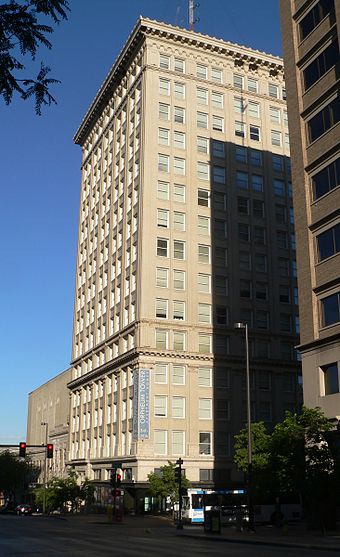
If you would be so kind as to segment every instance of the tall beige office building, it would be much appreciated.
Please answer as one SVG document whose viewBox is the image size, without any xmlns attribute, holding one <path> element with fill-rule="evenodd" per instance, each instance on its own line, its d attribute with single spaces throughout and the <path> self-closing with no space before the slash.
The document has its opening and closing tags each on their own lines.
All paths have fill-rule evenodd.
<svg viewBox="0 0 340 557">
<path fill-rule="evenodd" d="M 141 17 L 76 132 L 75 142 L 83 147 L 82 178 L 74 326 L 70 448 L 70 463 L 101 485 L 103 501 L 112 462 L 123 463 L 125 491 L 142 500 L 148 473 L 181 456 L 187 477 L 195 485 L 228 487 L 240 480 L 233 466 L 233 436 L 246 423 L 245 336 L 233 327 L 235 322 L 249 323 L 253 420 L 263 420 L 270 426 L 298 406 L 301 394 L 298 385 L 299 366 L 293 349 L 297 342 L 298 325 L 294 227 L 291 193 L 289 147 L 282 60 L 278 57 Z"/>
<path fill-rule="evenodd" d="M 292 151 L 294 201 L 296 224 L 300 313 L 301 323 L 301 347 L 304 391 L 304 401 L 307 406 L 320 408 L 330 417 L 340 419 L 339 371 L 340 367 L 340 93 L 340 67 L 339 44 L 340 22 L 340 2 L 336 0 L 307 1 L 303 0 L 281 0 L 282 26 L 291 142 L 294 147 Z"/>
</svg>

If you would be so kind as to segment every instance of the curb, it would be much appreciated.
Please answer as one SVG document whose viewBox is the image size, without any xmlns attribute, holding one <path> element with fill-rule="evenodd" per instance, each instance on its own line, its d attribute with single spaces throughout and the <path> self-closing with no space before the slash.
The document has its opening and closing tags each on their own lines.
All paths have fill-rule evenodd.
<svg viewBox="0 0 340 557">
<path fill-rule="evenodd" d="M 315 550 L 332 551 L 337 551 L 339 554 L 340 547 L 331 546 L 317 545 L 309 543 L 289 542 L 284 542 L 272 540 L 263 540 L 235 539 L 227 538 L 223 537 L 205 536 L 199 536 L 191 534 L 182 533 L 180 534 L 176 534 L 180 537 L 185 537 L 193 539 L 198 539 L 202 540 L 211 541 L 230 543 L 235 543 L 251 545 L 261 545 L 278 547 L 295 548 Z"/>
</svg>

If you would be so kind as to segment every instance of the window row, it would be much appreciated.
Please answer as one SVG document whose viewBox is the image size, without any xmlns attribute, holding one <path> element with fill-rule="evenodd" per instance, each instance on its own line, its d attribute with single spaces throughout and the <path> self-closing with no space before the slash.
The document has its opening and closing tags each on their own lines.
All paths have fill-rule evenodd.
<svg viewBox="0 0 340 557">
<path fill-rule="evenodd" d="M 169 245 L 169 239 L 165 238 L 157 238 L 156 245 L 156 252 L 157 256 L 162 257 L 168 258 L 170 256 Z M 173 258 L 183 260 L 186 258 L 185 247 L 185 242 L 181 240 L 173 240 L 173 250 L 172 254 Z M 210 263 L 211 259 L 211 246 L 207 245 L 199 244 L 198 247 L 198 261 L 201 263 Z"/>
<path fill-rule="evenodd" d="M 307 122 L 309 141 L 311 143 L 317 139 L 327 131 L 337 124 L 340 120 L 340 96 L 338 96 L 334 99 Z"/>
<path fill-rule="evenodd" d="M 182 419 L 186 417 L 186 398 L 181 396 L 173 396 L 171 399 L 171 418 L 180 418 Z M 168 397 L 165 395 L 154 395 L 154 416 L 160 418 L 164 418 L 168 417 Z M 212 419 L 212 411 L 213 407 L 211 398 L 198 398 L 198 419 Z"/>
<path fill-rule="evenodd" d="M 245 271 L 249 271 L 253 270 L 257 272 L 263 273 L 267 272 L 268 263 L 267 254 L 257 253 L 253 255 L 248 251 L 239 251 L 239 266 L 240 270 Z M 297 266 L 295 260 L 291 260 L 287 258 L 279 257 L 276 261 L 276 271 L 279 276 L 286 277 L 292 276 L 292 277 L 296 278 L 297 274 Z"/>
<path fill-rule="evenodd" d="M 329 326 L 340 322 L 340 291 L 333 294 L 323 298 L 320 300 L 322 313 L 321 316 L 321 326 Z"/>
<path fill-rule="evenodd" d="M 154 372 L 154 382 L 158 384 L 168 384 L 169 368 L 169 364 L 161 363 L 155 363 Z M 181 365 L 171 364 L 171 376 L 173 385 L 185 385 L 186 381 L 186 367 Z M 205 387 L 212 387 L 212 368 L 204 367 L 199 367 L 197 371 L 198 379 L 198 386 Z"/>
<path fill-rule="evenodd" d="M 234 112 L 243 114 L 247 113 L 249 117 L 256 118 L 260 118 L 260 103 L 239 97 L 234 97 Z M 288 116 L 287 111 L 275 106 L 269 106 L 269 116 L 270 122 L 277 124 L 281 124 L 282 120 L 287 127 L 288 123 Z"/>
<path fill-rule="evenodd" d="M 168 350 L 170 345 L 169 339 L 171 341 L 171 349 L 175 351 L 182 351 L 186 350 L 186 331 L 170 331 L 166 329 L 156 329 L 155 334 L 155 342 L 156 348 L 163 350 Z M 198 353 L 211 353 L 214 346 L 214 352 L 221 354 L 229 354 L 229 337 L 221 334 L 216 334 L 213 336 L 207 333 L 198 333 Z"/>
</svg>

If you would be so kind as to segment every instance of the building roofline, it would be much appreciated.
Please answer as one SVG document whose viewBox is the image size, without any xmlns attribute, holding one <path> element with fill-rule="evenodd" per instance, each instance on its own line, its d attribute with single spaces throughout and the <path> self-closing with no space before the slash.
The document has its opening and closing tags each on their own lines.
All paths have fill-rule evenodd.
<svg viewBox="0 0 340 557">
<path fill-rule="evenodd" d="M 72 370 L 72 366 L 64 371 L 54 376 L 50 379 L 45 382 L 35 389 L 29 392 L 28 395 L 29 396 L 38 391 L 46 386 L 50 383 L 57 379 L 62 377 L 62 376 L 67 374 L 71 374 Z"/>
<path fill-rule="evenodd" d="M 140 16 L 136 24 L 92 102 L 81 123 L 74 137 L 74 142 L 81 145 L 83 144 L 98 114 L 102 108 L 110 94 L 114 85 L 119 83 L 122 75 L 122 70 L 125 66 L 136 46 L 141 43 L 146 35 L 153 34 L 165 37 L 185 43 L 192 46 L 202 47 L 208 51 L 231 56 L 240 61 L 243 60 L 256 65 L 260 64 L 265 65 L 275 71 L 283 71 L 283 61 L 280 57 L 247 47 L 236 44 L 220 39 L 154 20 Z"/>
</svg>

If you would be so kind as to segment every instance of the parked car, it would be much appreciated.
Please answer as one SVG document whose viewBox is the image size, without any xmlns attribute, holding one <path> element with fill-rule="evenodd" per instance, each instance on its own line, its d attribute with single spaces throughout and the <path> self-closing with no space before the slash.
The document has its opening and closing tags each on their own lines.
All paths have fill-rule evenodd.
<svg viewBox="0 0 340 557">
<path fill-rule="evenodd" d="M 16 514 L 19 515 L 31 515 L 32 513 L 32 508 L 30 505 L 26 504 L 19 504 L 16 508 Z"/>
</svg>

